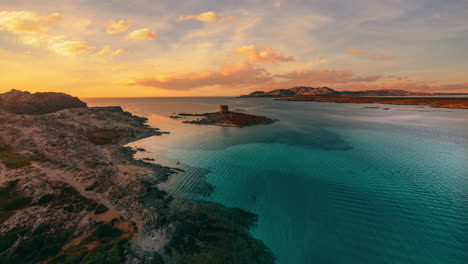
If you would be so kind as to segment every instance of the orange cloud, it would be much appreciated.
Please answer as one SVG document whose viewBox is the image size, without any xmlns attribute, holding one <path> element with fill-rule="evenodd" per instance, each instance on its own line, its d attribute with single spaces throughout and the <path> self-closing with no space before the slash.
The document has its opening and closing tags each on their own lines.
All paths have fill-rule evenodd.
<svg viewBox="0 0 468 264">
<path fill-rule="evenodd" d="M 274 76 L 281 79 L 283 83 L 288 83 L 293 86 L 298 85 L 329 85 L 343 83 L 370 82 L 374 82 L 382 78 L 382 75 L 357 76 L 350 70 L 339 70 L 318 69 L 308 70 L 291 72 L 284 74 L 279 74 Z"/>
<path fill-rule="evenodd" d="M 468 83 L 443 84 L 439 84 L 436 82 L 427 81 L 407 80 L 402 80 L 400 81 L 393 81 L 378 83 L 365 83 L 354 83 L 342 85 L 335 87 L 340 90 L 382 90 L 380 89 L 389 90 L 404 90 L 408 91 L 429 92 L 468 92 Z"/>
<path fill-rule="evenodd" d="M 87 51 L 89 51 L 94 49 L 96 48 L 83 41 L 71 41 L 65 40 L 62 38 L 56 38 L 54 39 L 49 41 L 48 45 L 48 49 L 58 54 L 68 56 L 72 56 L 81 54 Z"/>
<path fill-rule="evenodd" d="M 273 0 L 273 3 L 275 7 L 280 7 L 281 5 L 284 1 L 285 0 Z"/>
<path fill-rule="evenodd" d="M 211 12 L 205 12 L 197 15 L 181 16 L 179 17 L 177 21 L 196 20 L 208 23 L 219 23 L 226 22 L 237 18 L 233 16 L 223 17 L 219 16 L 217 13 L 213 12 L 209 11 Z"/>
<path fill-rule="evenodd" d="M 360 55 L 362 54 L 366 54 L 369 52 L 357 49 L 351 49 L 347 51 L 347 53 L 352 54 L 356 54 Z"/>
<path fill-rule="evenodd" d="M 207 71 L 184 73 L 161 73 L 155 76 L 139 78 L 126 82 L 130 85 L 146 86 L 169 90 L 188 90 L 210 86 L 235 87 L 257 85 L 271 81 L 272 77 L 267 71 L 261 68 L 258 68 L 246 61 L 239 61 L 234 63 L 225 65 L 222 66 L 219 71 Z"/>
<path fill-rule="evenodd" d="M 127 37 L 128 39 L 141 40 L 154 40 L 156 39 L 156 35 L 149 29 L 148 28 L 144 28 L 142 29 L 136 30 L 128 34 Z"/>
<path fill-rule="evenodd" d="M 112 54 L 113 55 L 118 55 L 127 53 L 128 51 L 124 49 L 119 49 L 115 50 Z"/>
<path fill-rule="evenodd" d="M 34 12 L 22 11 L 2 11 L 0 14 L 0 31 L 6 31 L 11 32 L 16 34 L 29 33 L 46 33 L 48 26 L 58 23 L 62 18 L 61 14 L 55 13 L 51 14 L 48 16 L 41 16 Z"/>
<path fill-rule="evenodd" d="M 106 56 L 110 55 L 113 56 L 122 54 L 127 53 L 127 51 L 123 49 L 119 49 L 113 50 L 111 46 L 109 45 L 105 45 L 102 49 L 92 55 L 99 56 Z"/>
<path fill-rule="evenodd" d="M 294 57 L 286 57 L 279 51 L 275 51 L 271 47 L 265 46 L 259 49 L 256 45 L 250 45 L 248 46 L 244 46 L 237 49 L 234 51 L 234 55 L 246 57 L 249 61 L 257 63 L 263 63 L 270 64 L 274 63 L 283 62 L 294 61 Z"/>
<path fill-rule="evenodd" d="M 380 54 L 369 54 L 369 52 L 366 51 L 360 50 L 359 49 L 351 49 L 347 51 L 348 54 L 354 54 L 354 55 L 366 55 L 366 54 L 369 54 L 369 55 L 367 56 L 367 58 L 374 61 L 387 61 L 387 60 L 390 60 L 393 59 L 394 57 L 389 57 L 390 56 L 380 55 Z"/>
<path fill-rule="evenodd" d="M 112 34 L 117 34 L 125 32 L 129 29 L 131 25 L 128 21 L 122 20 L 117 21 L 111 20 L 106 25 L 106 32 L 109 34 L 114 35 Z"/>
</svg>

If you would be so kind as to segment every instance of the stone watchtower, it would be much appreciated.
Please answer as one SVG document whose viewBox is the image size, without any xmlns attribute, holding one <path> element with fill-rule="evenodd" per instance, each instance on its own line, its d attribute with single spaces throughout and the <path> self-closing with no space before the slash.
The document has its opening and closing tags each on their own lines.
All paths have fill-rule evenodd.
<svg viewBox="0 0 468 264">
<path fill-rule="evenodd" d="M 225 113 L 229 113 L 229 110 L 228 105 L 221 105 L 219 109 L 219 112 L 225 114 Z"/>
</svg>

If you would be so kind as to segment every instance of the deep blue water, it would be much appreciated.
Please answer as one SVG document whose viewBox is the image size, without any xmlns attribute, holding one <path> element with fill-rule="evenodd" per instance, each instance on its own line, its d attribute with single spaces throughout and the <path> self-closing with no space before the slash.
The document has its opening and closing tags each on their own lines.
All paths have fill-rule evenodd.
<svg viewBox="0 0 468 264">
<path fill-rule="evenodd" d="M 187 172 L 175 176 L 161 186 L 179 196 L 190 199 L 215 201 L 230 207 L 238 207 L 259 214 L 259 223 L 250 232 L 271 248 L 279 264 L 314 263 L 448 263 L 468 263 L 468 110 L 444 109 L 415 106 L 348 104 L 273 101 L 268 99 L 207 98 L 136 98 L 130 99 L 87 99 L 89 105 L 120 105 L 126 110 L 149 118 L 149 124 L 172 134 L 144 139 L 130 145 L 147 149 L 137 157 L 154 157 L 157 163 L 182 168 Z M 241 128 L 190 125 L 167 117 L 180 112 L 199 113 L 216 111 L 220 104 L 228 104 L 232 110 L 263 115 L 279 120 L 275 124 Z M 367 106 L 382 106 L 378 109 L 363 108 Z"/>
</svg>

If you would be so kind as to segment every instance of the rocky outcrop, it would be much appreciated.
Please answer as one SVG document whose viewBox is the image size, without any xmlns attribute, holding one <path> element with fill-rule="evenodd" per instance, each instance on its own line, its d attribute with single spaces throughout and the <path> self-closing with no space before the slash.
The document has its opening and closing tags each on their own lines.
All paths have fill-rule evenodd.
<svg viewBox="0 0 468 264">
<path fill-rule="evenodd" d="M 250 236 L 248 230 L 255 222 L 256 216 L 238 209 L 227 208 L 213 203 L 207 204 L 177 199 L 157 186 L 179 170 L 132 158 L 136 151 L 123 145 L 131 141 L 162 134 L 159 130 L 148 126 L 145 118 L 134 116 L 118 107 L 78 107 L 40 115 L 21 115 L 0 110 L 0 155 L 0 180 L 0 263 L 175 263 L 238 263 L 269 264 L 275 262 L 271 252 L 263 243 Z M 24 158 L 29 162 L 20 162 Z"/>
<path fill-rule="evenodd" d="M 35 114 L 43 114 L 50 113 L 69 108 L 79 108 L 86 107 L 87 104 L 75 97 L 62 93 L 47 92 L 30 94 L 32 93 L 15 90 L 10 91 L 2 94 L 0 94 L 0 109 L 11 113 L 32 115 Z"/>
</svg>

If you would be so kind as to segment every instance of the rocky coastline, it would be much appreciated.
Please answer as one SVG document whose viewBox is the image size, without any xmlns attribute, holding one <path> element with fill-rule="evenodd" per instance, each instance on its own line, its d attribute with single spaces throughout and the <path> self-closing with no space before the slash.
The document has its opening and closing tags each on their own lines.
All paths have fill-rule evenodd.
<svg viewBox="0 0 468 264">
<path fill-rule="evenodd" d="M 224 263 L 274 263 L 274 258 L 270 250 L 260 241 L 250 236 L 247 230 L 256 223 L 256 215 L 237 209 L 227 208 L 217 204 L 182 200 L 158 188 L 158 184 L 177 174 L 178 169 L 161 166 L 152 162 L 134 159 L 135 150 L 125 146 L 127 143 L 151 136 L 158 136 L 164 133 L 148 126 L 145 118 L 135 116 L 117 107 L 88 107 L 84 104 L 54 105 L 54 101 L 62 101 L 70 98 L 59 93 L 60 99 L 52 95 L 37 107 L 26 114 L 17 112 L 0 97 L 0 263 Z M 31 96 L 26 93 L 14 91 L 16 97 Z"/>
<path fill-rule="evenodd" d="M 330 96 L 296 96 L 298 97 L 283 98 L 279 98 L 275 100 L 296 101 L 328 102 L 343 103 L 350 103 L 367 104 L 372 103 L 383 104 L 406 105 L 417 105 L 428 106 L 438 108 L 449 108 L 468 109 L 468 98 L 456 98 L 434 97 L 360 97 Z"/>
</svg>

